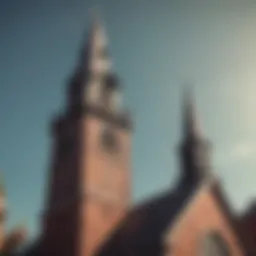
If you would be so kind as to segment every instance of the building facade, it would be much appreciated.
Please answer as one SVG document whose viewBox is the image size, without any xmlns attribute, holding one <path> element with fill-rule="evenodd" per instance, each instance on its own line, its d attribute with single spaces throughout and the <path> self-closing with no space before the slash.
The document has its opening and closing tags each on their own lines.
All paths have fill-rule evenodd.
<svg viewBox="0 0 256 256">
<path fill-rule="evenodd" d="M 246 249 L 221 189 L 221 184 L 211 171 L 211 155 L 210 144 L 203 134 L 190 91 L 184 94 L 184 128 L 183 137 L 180 149 L 180 179 L 175 188 L 171 189 L 141 205 L 133 207 L 131 203 L 131 149 L 132 121 L 129 115 L 122 107 L 122 100 L 121 87 L 117 75 L 112 71 L 110 58 L 107 49 L 107 38 L 101 22 L 97 18 L 93 23 L 88 39 L 82 49 L 80 55 L 80 60 L 68 86 L 65 110 L 54 117 L 52 124 L 52 156 L 49 177 L 49 186 L 44 215 L 42 221 L 42 234 L 39 247 L 40 255 L 45 256 L 74 256 L 155 255 L 189 256 L 198 255 L 227 255 L 238 256 L 247 255 Z"/>
</svg>

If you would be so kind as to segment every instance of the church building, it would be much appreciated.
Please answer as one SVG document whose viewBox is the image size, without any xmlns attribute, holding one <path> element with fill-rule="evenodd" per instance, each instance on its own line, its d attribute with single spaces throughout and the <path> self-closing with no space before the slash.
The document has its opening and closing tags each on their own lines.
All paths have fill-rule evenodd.
<svg viewBox="0 0 256 256">
<path fill-rule="evenodd" d="M 131 201 L 131 145 L 133 126 L 132 118 L 122 106 L 122 88 L 117 75 L 112 69 L 107 47 L 107 38 L 102 24 L 99 19 L 94 19 L 87 41 L 80 52 L 80 59 L 68 85 L 66 102 L 64 111 L 55 116 L 51 123 L 52 149 L 48 191 L 44 213 L 42 219 L 42 230 L 39 248 L 40 256 L 165 256 L 239 256 L 248 255 L 234 217 L 223 194 L 220 182 L 213 172 L 211 165 L 211 146 L 200 126 L 191 91 L 184 92 L 183 105 L 183 131 L 180 146 L 180 178 L 175 187 L 170 189 L 140 205 L 134 206 Z"/>
</svg>

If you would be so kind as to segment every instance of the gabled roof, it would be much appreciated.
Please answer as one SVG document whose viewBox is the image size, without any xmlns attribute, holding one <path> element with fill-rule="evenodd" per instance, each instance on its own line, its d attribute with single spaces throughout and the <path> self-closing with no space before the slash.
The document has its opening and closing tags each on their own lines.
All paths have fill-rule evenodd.
<svg viewBox="0 0 256 256">
<path fill-rule="evenodd" d="M 221 188 L 221 184 L 214 178 L 208 177 L 201 182 L 203 183 L 195 183 L 194 185 L 186 186 L 180 186 L 172 192 L 167 192 L 158 197 L 151 200 L 137 207 L 131 211 L 110 238 L 96 255 L 99 256 L 142 256 L 140 255 L 154 256 L 163 255 L 164 245 L 164 237 L 167 230 L 171 230 L 177 219 L 182 213 L 184 209 L 196 194 L 200 191 L 203 186 L 209 186 L 214 196 L 217 200 L 223 211 L 230 226 L 235 233 L 242 249 L 246 248 L 243 238 L 240 236 L 240 232 L 237 228 L 233 215 L 228 205 L 223 192 Z"/>
<path fill-rule="evenodd" d="M 162 255 L 163 246 L 163 237 L 167 228 L 169 228 L 177 215 L 182 209 L 197 189 L 198 185 L 187 186 L 179 187 L 173 191 L 169 191 L 137 207 L 129 213 L 125 219 L 96 256 L 111 256 L 124 255 L 122 256 L 131 255 L 135 256 L 138 255 L 148 255 L 146 256 L 155 255 Z"/>
<path fill-rule="evenodd" d="M 226 220 L 232 229 L 235 233 L 238 239 L 239 244 L 243 251 L 244 251 L 244 255 L 251 256 L 251 255 L 255 255 L 255 253 L 250 253 L 251 249 L 246 236 L 245 236 L 243 231 L 237 218 L 238 217 L 234 215 L 226 197 L 226 195 L 220 182 L 215 182 L 212 191 L 220 206 L 226 218 Z"/>
</svg>

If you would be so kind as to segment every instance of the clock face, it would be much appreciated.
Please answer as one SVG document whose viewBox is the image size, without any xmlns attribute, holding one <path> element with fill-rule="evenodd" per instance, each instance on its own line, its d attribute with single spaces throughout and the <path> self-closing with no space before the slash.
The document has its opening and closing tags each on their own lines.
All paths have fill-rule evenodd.
<svg viewBox="0 0 256 256">
<path fill-rule="evenodd" d="M 119 150 L 119 145 L 118 141 L 117 136 L 112 128 L 108 127 L 105 127 L 102 132 L 101 137 L 101 143 L 104 150 L 105 151 L 108 153 L 112 154 L 116 154 Z"/>
</svg>

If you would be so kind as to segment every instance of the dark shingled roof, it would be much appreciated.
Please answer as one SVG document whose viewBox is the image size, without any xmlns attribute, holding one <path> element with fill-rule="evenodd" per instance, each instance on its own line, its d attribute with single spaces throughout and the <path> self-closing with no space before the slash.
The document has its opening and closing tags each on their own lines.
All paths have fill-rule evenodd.
<svg viewBox="0 0 256 256">
<path fill-rule="evenodd" d="M 194 193 L 198 186 L 189 186 L 183 186 L 179 187 L 173 191 L 164 193 L 160 196 L 141 205 L 132 210 L 111 237 L 96 255 L 99 256 L 116 256 L 120 255 L 125 256 L 131 255 L 135 256 L 140 255 L 155 256 L 163 254 L 163 236 L 167 228 L 171 226 L 176 216 Z"/>
</svg>

